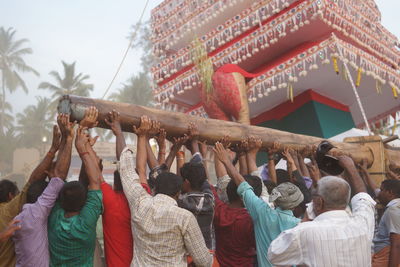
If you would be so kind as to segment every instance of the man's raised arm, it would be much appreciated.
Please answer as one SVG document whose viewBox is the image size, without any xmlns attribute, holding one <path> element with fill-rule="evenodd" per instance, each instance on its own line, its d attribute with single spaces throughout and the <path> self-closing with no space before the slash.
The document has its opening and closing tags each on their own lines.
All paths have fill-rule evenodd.
<svg viewBox="0 0 400 267">
<path fill-rule="evenodd" d="M 67 176 L 69 169 L 71 161 L 72 146 L 74 135 L 74 129 L 75 123 L 71 123 L 69 120 L 69 115 L 65 114 L 59 115 L 58 123 L 61 131 L 62 137 L 61 144 L 62 142 L 61 148 L 56 161 L 54 171 L 54 176 L 65 180 Z M 49 177 L 52 178 L 54 177 Z"/>
<path fill-rule="evenodd" d="M 344 169 L 348 174 L 349 178 L 349 182 L 352 188 L 353 192 L 354 195 L 361 192 L 367 192 L 366 187 L 353 161 L 350 157 L 346 156 L 340 156 L 338 157 L 339 163 L 339 165 L 343 167 Z"/>
<path fill-rule="evenodd" d="M 169 171 L 173 162 L 177 153 L 181 148 L 183 144 L 187 142 L 188 138 L 187 134 L 184 134 L 184 135 L 178 138 L 173 138 L 172 142 L 173 144 L 167 157 L 165 163 Z"/>
<path fill-rule="evenodd" d="M 227 151 L 224 147 L 219 141 L 215 145 L 214 150 L 215 154 L 218 158 L 224 165 L 228 174 L 234 181 L 238 187 L 241 183 L 245 181 L 243 177 L 237 170 L 233 165 L 229 157 L 229 155 Z"/>
<path fill-rule="evenodd" d="M 88 189 L 93 190 L 100 190 L 100 181 L 101 171 L 96 161 L 91 157 L 87 148 L 87 143 L 89 143 L 89 137 L 87 133 L 87 128 L 85 127 L 79 126 L 77 130 L 75 144 L 77 150 L 83 163 L 85 166 L 85 170 L 88 177 L 89 183 Z"/>
<path fill-rule="evenodd" d="M 58 125 L 54 125 L 53 128 L 53 137 L 51 146 L 48 152 L 45 156 L 44 158 L 34 170 L 31 175 L 29 179 L 29 183 L 40 180 L 44 180 L 47 176 L 46 171 L 50 169 L 53 160 L 57 151 L 59 150 L 61 143 L 60 138 L 61 140 L 61 135 L 59 131 Z M 59 122 L 59 118 L 61 118 L 60 114 L 57 119 Z"/>
<path fill-rule="evenodd" d="M 120 117 L 119 113 L 115 110 L 111 111 L 113 112 L 109 112 L 105 121 L 107 124 L 111 129 L 116 138 L 116 156 L 117 160 L 120 160 L 120 157 L 122 152 L 126 145 L 125 139 L 122 132 L 120 121 Z"/>
<path fill-rule="evenodd" d="M 147 183 L 146 166 L 147 158 L 146 143 L 148 143 L 147 136 L 148 133 L 151 129 L 154 124 L 147 116 L 143 116 L 141 119 L 140 127 L 138 128 L 137 129 L 134 125 L 134 132 L 137 136 L 138 140 L 137 144 L 136 167 L 137 172 L 141 183 Z"/>
<path fill-rule="evenodd" d="M 146 170 L 146 163 L 147 159 L 146 150 L 146 135 L 151 126 L 151 122 L 148 117 L 142 115 L 139 129 L 133 126 L 133 131 L 138 137 L 137 150 L 136 161 L 136 165 L 134 159 L 133 151 L 127 147 L 125 147 L 121 154 L 120 162 L 119 166 L 119 170 L 124 193 L 127 198 L 130 205 L 137 206 L 142 198 L 151 197 L 143 187 L 140 182 L 147 183 Z"/>
</svg>

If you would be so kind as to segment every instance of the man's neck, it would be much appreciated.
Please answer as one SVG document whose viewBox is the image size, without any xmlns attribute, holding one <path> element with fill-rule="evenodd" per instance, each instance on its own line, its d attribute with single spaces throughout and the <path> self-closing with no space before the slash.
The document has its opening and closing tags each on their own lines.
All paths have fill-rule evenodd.
<svg viewBox="0 0 400 267">
<path fill-rule="evenodd" d="M 66 212 L 64 215 L 65 218 L 69 218 L 75 216 L 79 214 L 79 212 Z"/>
<path fill-rule="evenodd" d="M 400 198 L 394 198 L 390 200 L 386 205 L 386 207 L 390 206 L 396 202 L 400 200 Z"/>
<path fill-rule="evenodd" d="M 244 208 L 244 206 L 242 202 L 234 201 L 233 203 L 229 203 L 228 206 L 231 208 Z"/>
</svg>

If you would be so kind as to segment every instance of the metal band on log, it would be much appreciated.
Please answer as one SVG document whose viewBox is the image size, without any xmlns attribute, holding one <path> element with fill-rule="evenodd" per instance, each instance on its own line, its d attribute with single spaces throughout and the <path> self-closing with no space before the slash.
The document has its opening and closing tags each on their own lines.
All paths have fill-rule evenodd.
<svg viewBox="0 0 400 267">
<path fill-rule="evenodd" d="M 212 144 L 229 134 L 231 143 L 239 143 L 243 137 L 252 135 L 261 138 L 265 148 L 270 147 L 275 141 L 285 146 L 297 149 L 301 149 L 307 145 L 318 145 L 323 139 L 315 137 L 290 133 L 263 127 L 245 125 L 233 122 L 222 121 L 213 119 L 207 119 L 176 112 L 171 112 L 142 106 L 88 98 L 70 95 L 65 95 L 60 101 L 58 108 L 59 112 L 71 114 L 71 119 L 79 121 L 83 118 L 85 109 L 90 106 L 95 106 L 99 111 L 99 123 L 98 127 L 105 128 L 110 128 L 104 121 L 107 114 L 114 109 L 120 113 L 122 130 L 126 132 L 132 132 L 132 125 L 139 125 L 141 116 L 145 115 L 152 119 L 161 122 L 161 127 L 166 130 L 169 136 L 180 136 L 187 132 L 187 126 L 190 121 L 196 123 L 200 133 L 200 140 L 207 140 L 208 144 Z M 344 153 L 351 155 L 355 161 L 360 161 L 364 158 L 368 160 L 369 166 L 372 165 L 374 157 L 371 149 L 365 145 L 332 142 L 338 149 Z"/>
</svg>

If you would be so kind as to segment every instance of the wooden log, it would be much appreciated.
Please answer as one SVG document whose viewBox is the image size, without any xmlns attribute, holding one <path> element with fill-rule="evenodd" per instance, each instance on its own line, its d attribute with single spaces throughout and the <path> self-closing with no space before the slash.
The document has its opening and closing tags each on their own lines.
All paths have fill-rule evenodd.
<svg viewBox="0 0 400 267">
<path fill-rule="evenodd" d="M 83 118 L 85 109 L 90 106 L 95 106 L 99 111 L 99 123 L 98 127 L 105 128 L 109 128 L 104 120 L 108 113 L 114 109 L 120 113 L 122 130 L 126 132 L 132 132 L 132 125 L 139 126 L 141 116 L 146 115 L 151 119 L 159 121 L 170 137 L 175 137 L 180 136 L 187 132 L 187 127 L 189 122 L 193 122 L 197 125 L 200 135 L 200 140 L 207 140 L 208 144 L 212 144 L 222 139 L 225 135 L 229 135 L 230 141 L 234 144 L 240 142 L 243 137 L 254 136 L 261 138 L 263 143 L 264 148 L 272 146 L 273 142 L 278 142 L 285 147 L 289 147 L 295 149 L 302 149 L 307 145 L 318 145 L 323 139 L 315 137 L 291 133 L 263 127 L 252 126 L 231 122 L 202 118 L 176 112 L 171 112 L 142 106 L 88 98 L 70 95 L 65 95 L 60 101 L 58 108 L 58 112 L 71 114 L 71 119 L 79 121 Z M 338 151 L 352 156 L 355 161 L 359 162 L 363 159 L 367 159 L 369 166 L 373 164 L 373 152 L 367 147 L 362 145 L 345 143 L 331 142 L 336 146 Z"/>
</svg>

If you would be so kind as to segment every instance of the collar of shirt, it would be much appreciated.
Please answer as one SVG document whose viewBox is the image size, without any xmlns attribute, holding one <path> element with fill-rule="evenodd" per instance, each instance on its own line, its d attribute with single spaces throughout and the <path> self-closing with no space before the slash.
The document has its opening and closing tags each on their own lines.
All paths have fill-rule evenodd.
<svg viewBox="0 0 400 267">
<path fill-rule="evenodd" d="M 172 205 L 178 206 L 176 200 L 169 196 L 164 194 L 156 194 L 154 198 L 161 201 L 162 202 L 167 204 Z"/>
<path fill-rule="evenodd" d="M 327 220 L 335 218 L 348 218 L 349 216 L 348 212 L 345 211 L 347 210 L 334 210 L 332 211 L 328 211 L 321 214 L 314 219 L 314 221 L 318 221 Z"/>
<path fill-rule="evenodd" d="M 286 214 L 294 217 L 292 210 L 283 210 L 279 207 L 276 208 L 276 209 L 278 212 Z"/>
<path fill-rule="evenodd" d="M 390 207 L 395 205 L 400 204 L 400 198 L 398 198 L 391 200 L 386 206 L 386 207 Z"/>
</svg>

